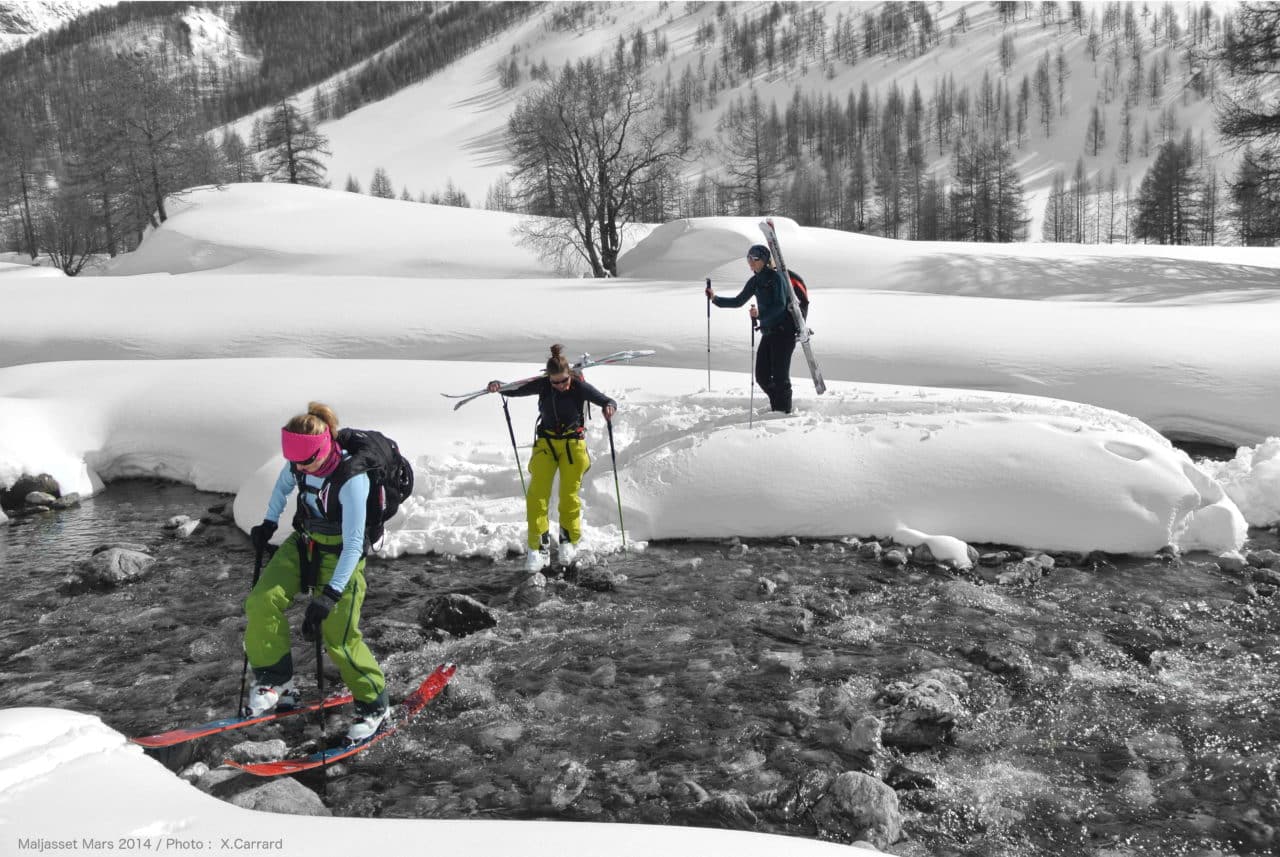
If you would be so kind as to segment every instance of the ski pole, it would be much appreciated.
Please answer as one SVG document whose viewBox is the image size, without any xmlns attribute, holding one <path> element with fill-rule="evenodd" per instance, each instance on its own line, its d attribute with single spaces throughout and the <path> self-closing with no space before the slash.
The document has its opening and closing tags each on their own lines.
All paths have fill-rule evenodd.
<svg viewBox="0 0 1280 857">
<path fill-rule="evenodd" d="M 243 716 L 245 707 L 244 701 L 245 697 L 247 675 L 249 663 L 248 654 L 246 649 L 243 660 L 241 683 L 236 712 L 236 717 Z M 264 550 L 260 548 L 256 550 L 251 590 L 255 587 L 260 575 L 263 560 Z"/>
<path fill-rule="evenodd" d="M 513 428 L 507 399 L 503 395 L 502 403 L 517 465 L 517 470 L 521 481 L 522 489 L 522 494 L 527 494 L 523 472 Z"/>
<path fill-rule="evenodd" d="M 317 627 L 315 637 L 315 652 L 318 690 L 320 700 L 325 699 L 325 686 L 322 654 L 322 642 L 323 630 Z M 326 708 L 322 706 L 319 710 L 321 720 L 322 742 L 321 746 L 327 749 L 328 745 Z"/>
<path fill-rule="evenodd" d="M 749 387 L 750 391 L 749 402 L 749 427 L 753 427 L 754 409 L 754 374 L 757 320 L 749 316 L 751 324 L 751 362 L 749 368 Z"/>
<path fill-rule="evenodd" d="M 707 326 L 707 363 L 708 385 L 708 391 L 711 392 L 711 298 L 707 295 L 706 302 Z M 706 281 L 707 290 L 711 288 L 711 278 L 707 276 Z"/>
<path fill-rule="evenodd" d="M 323 632 L 322 628 L 317 628 L 315 636 L 315 653 L 318 691 L 321 700 L 325 699 L 325 684 L 323 668 L 323 648 L 322 644 Z M 319 710 L 321 722 L 321 746 L 325 753 L 322 762 L 322 772 L 327 763 L 329 748 L 329 741 L 327 729 L 327 710 L 323 705 Z M 326 775 L 322 781 L 322 797 L 327 799 L 327 783 L 328 779 Z"/>
<path fill-rule="evenodd" d="M 624 552 L 626 551 L 625 534 L 625 527 L 623 521 L 623 517 L 622 506 L 620 496 L 620 489 L 617 465 L 616 460 L 616 452 L 614 442 L 611 419 L 606 421 L 607 423 L 611 455 L 613 466 L 615 486 L 615 490 L 617 498 L 622 546 Z"/>
</svg>

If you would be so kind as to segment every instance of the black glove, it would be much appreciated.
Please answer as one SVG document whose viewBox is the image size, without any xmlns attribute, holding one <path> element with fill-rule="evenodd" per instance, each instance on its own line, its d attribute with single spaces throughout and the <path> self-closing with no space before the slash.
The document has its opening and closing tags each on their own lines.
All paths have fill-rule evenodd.
<svg viewBox="0 0 1280 857">
<path fill-rule="evenodd" d="M 307 607 L 302 626 L 302 635 L 305 641 L 312 642 L 317 638 L 321 626 L 336 604 L 342 598 L 342 594 L 330 586 L 326 586 L 322 591 L 314 596 Z"/>
<path fill-rule="evenodd" d="M 277 522 L 264 519 L 262 523 L 256 526 L 251 528 L 249 535 L 253 545 L 258 552 L 265 552 L 270 543 L 272 537 L 278 528 Z"/>
</svg>

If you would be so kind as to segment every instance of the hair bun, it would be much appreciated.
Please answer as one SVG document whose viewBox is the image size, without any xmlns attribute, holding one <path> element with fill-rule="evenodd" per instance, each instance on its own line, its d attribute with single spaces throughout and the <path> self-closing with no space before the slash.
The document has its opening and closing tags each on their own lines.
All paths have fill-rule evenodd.
<svg viewBox="0 0 1280 857">
<path fill-rule="evenodd" d="M 550 346 L 550 350 L 553 357 L 560 357 L 564 346 L 561 344 L 555 344 Z"/>
</svg>

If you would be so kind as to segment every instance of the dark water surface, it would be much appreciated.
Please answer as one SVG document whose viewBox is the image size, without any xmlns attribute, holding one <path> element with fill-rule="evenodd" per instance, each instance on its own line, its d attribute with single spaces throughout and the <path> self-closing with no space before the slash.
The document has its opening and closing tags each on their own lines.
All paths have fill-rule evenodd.
<svg viewBox="0 0 1280 857">
<path fill-rule="evenodd" d="M 729 827 L 840 840 L 841 833 L 807 811 L 789 811 L 775 799 L 808 778 L 859 769 L 895 784 L 905 838 L 889 849 L 902 855 L 1208 855 L 1280 852 L 1280 594 L 1248 572 L 1225 572 L 1208 556 L 1129 558 L 1056 567 L 1036 583 L 1004 584 L 934 568 L 891 569 L 840 542 L 746 544 L 666 543 L 604 561 L 604 568 L 627 579 L 604 593 L 557 580 L 543 588 L 521 586 L 517 558 L 505 563 L 413 556 L 371 563 L 364 629 L 389 678 L 394 700 L 442 660 L 461 666 L 451 690 L 394 738 L 323 775 L 302 778 L 339 816 L 553 818 Z M 6 595 L 0 607 L 0 679 L 4 706 L 56 706 L 94 714 L 127 735 L 145 734 L 232 713 L 242 666 L 240 602 L 249 587 L 253 557 L 246 538 L 231 526 L 204 526 L 185 541 L 165 535 L 160 526 L 173 514 L 199 516 L 228 498 L 166 483 L 121 481 L 75 510 L 0 525 L 0 560 Z M 936 747 L 873 749 L 850 740 L 851 726 L 870 713 L 885 721 L 893 683 L 911 684 L 930 671 L 962 678 L 953 730 Z M 96 546 L 117 541 L 147 544 L 160 561 L 148 581 L 112 590 L 65 594 L 58 585 Z M 492 608 L 497 627 L 438 643 L 417 621 L 428 599 L 447 593 L 467 593 Z M 274 726 L 206 739 L 161 760 L 175 768 L 200 760 L 214 767 L 238 740 L 283 737 L 296 747 L 319 733 L 318 721 L 299 717 Z M 314 688 L 314 663 L 301 641 L 295 649 L 301 685 Z M 1274 535 L 1258 532 L 1249 548 L 1276 547 Z"/>
</svg>

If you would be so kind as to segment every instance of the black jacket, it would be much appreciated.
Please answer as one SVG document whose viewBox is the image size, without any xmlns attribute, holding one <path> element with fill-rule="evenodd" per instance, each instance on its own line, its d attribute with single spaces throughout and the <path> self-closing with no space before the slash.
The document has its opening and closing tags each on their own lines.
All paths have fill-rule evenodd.
<svg viewBox="0 0 1280 857">
<path fill-rule="evenodd" d="M 757 299 L 760 329 L 764 334 L 776 329 L 794 329 L 794 324 L 788 306 L 788 296 L 779 271 L 766 267 L 749 279 L 740 293 L 731 299 L 717 295 L 711 300 L 716 306 L 732 308 L 742 306 L 753 297 Z"/>
<path fill-rule="evenodd" d="M 548 377 L 539 377 L 521 387 L 505 392 L 505 396 L 518 397 L 539 395 L 539 415 L 537 430 L 539 435 L 558 437 L 580 436 L 584 428 L 584 406 L 586 402 L 591 402 L 602 408 L 609 404 L 617 410 L 617 403 L 590 384 L 575 375 L 567 390 L 558 390 L 552 386 Z"/>
</svg>

